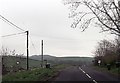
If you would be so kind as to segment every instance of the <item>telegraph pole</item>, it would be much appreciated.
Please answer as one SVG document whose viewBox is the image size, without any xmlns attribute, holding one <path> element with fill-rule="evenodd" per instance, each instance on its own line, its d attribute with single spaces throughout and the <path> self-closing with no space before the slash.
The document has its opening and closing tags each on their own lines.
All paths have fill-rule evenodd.
<svg viewBox="0 0 120 83">
<path fill-rule="evenodd" d="M 43 67 L 43 39 L 41 42 L 41 63 L 42 61 L 41 67 Z"/>
<path fill-rule="evenodd" d="M 28 50 L 29 40 L 28 39 L 29 31 L 26 31 L 27 35 L 27 70 L 29 70 L 29 48 Z"/>
</svg>

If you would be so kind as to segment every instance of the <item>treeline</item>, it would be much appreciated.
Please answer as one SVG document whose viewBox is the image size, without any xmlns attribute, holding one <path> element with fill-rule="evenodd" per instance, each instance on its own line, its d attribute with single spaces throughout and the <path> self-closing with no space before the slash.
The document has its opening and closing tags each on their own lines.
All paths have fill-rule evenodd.
<svg viewBox="0 0 120 83">
<path fill-rule="evenodd" d="M 105 66 L 110 65 L 112 67 L 119 67 L 120 65 L 120 40 L 116 38 L 117 39 L 109 41 L 107 40 L 103 40 L 99 42 L 98 43 L 98 44 L 94 53 L 95 55 L 94 65 L 98 65 Z"/>
</svg>

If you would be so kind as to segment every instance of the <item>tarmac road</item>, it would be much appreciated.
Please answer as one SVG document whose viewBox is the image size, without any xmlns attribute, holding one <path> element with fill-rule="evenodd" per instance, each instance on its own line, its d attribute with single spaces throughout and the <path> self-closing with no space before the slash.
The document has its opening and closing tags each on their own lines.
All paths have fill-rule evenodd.
<svg viewBox="0 0 120 83">
<path fill-rule="evenodd" d="M 66 81 L 71 82 L 69 81 L 74 82 L 80 82 L 81 80 L 81 82 L 96 83 L 107 83 L 105 82 L 110 83 L 120 83 L 119 77 L 117 76 L 115 76 L 111 74 L 95 70 L 91 67 L 87 66 L 80 66 L 82 67 L 78 66 L 72 66 L 67 68 L 63 70 L 62 70 L 56 78 L 54 78 L 53 83 L 57 82 L 61 82 L 59 81 L 64 82 L 68 82 Z"/>
</svg>

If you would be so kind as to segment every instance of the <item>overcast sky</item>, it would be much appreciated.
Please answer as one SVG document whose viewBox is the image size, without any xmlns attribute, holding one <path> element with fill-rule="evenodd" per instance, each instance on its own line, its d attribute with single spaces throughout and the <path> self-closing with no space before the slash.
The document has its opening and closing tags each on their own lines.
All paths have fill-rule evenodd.
<svg viewBox="0 0 120 83">
<path fill-rule="evenodd" d="M 41 50 L 40 45 L 41 47 L 40 42 L 42 40 L 44 40 L 44 54 L 49 54 L 55 56 L 61 57 L 62 56 L 89 56 L 93 55 L 93 51 L 94 51 L 98 41 L 102 40 L 103 39 L 107 39 L 109 40 L 114 39 L 114 36 L 107 33 L 100 33 L 99 34 L 100 30 L 99 28 L 92 25 L 84 32 L 80 32 L 82 31 L 78 28 L 74 29 L 70 27 L 73 20 L 69 18 L 68 17 L 69 13 L 68 6 L 63 5 L 62 0 L 0 0 L 0 14 L 18 26 L 25 30 L 29 30 L 30 34 L 30 47 L 29 45 L 30 51 L 30 55 L 36 54 L 40 54 L 41 53 L 40 50 Z M 26 35 L 24 34 L 20 35 L 18 35 L 9 37 L 5 37 L 1 39 L 0 40 L 2 40 L 2 45 L 7 48 L 11 49 L 15 49 L 17 53 L 22 53 L 26 54 Z M 22 31 L 12 26 L 0 19 L 0 31 L 2 31 L 0 35 L 5 35 L 9 34 L 18 33 L 22 32 Z M 32 44 L 33 42 L 34 44 L 34 48 Z"/>
</svg>

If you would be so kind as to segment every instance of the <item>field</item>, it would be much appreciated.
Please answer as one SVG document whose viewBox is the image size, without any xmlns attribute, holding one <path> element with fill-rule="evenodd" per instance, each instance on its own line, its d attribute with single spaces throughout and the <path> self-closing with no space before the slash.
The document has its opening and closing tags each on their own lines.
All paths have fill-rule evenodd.
<svg viewBox="0 0 120 83">
<path fill-rule="evenodd" d="M 88 65 L 92 64 L 92 62 L 93 58 L 87 57 L 59 57 L 59 61 L 60 63 L 64 63 L 74 65 Z"/>
<path fill-rule="evenodd" d="M 26 62 L 27 62 L 26 58 L 21 57 L 9 56 L 3 56 L 2 59 L 2 64 L 4 65 L 3 72 L 5 68 L 5 73 L 8 72 L 16 71 L 21 70 L 25 70 L 26 68 Z M 29 66 L 31 69 L 34 68 L 39 68 L 41 63 L 41 62 L 37 60 L 29 59 Z M 18 64 L 16 63 L 19 62 Z"/>
</svg>

